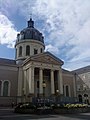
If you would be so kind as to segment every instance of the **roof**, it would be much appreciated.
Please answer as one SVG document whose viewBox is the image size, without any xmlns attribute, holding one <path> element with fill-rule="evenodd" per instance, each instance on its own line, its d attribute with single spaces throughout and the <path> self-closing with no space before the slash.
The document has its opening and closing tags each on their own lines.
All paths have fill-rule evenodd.
<svg viewBox="0 0 90 120">
<path fill-rule="evenodd" d="M 34 40 L 42 42 L 44 45 L 44 38 L 41 32 L 40 32 L 35 28 L 34 27 L 34 22 L 31 17 L 29 21 L 28 20 L 28 24 L 27 28 L 25 28 L 22 30 L 21 30 L 20 34 L 17 34 L 17 41 L 15 42 L 19 42 L 20 41 L 29 39 L 30 40 Z"/>
<path fill-rule="evenodd" d="M 16 61 L 14 60 L 2 58 L 0 58 L 0 64 L 5 64 L 12 65 L 16 65 Z"/>
<path fill-rule="evenodd" d="M 77 69 L 73 71 L 72 72 L 80 74 L 90 72 L 90 65 L 82 68 Z"/>
<path fill-rule="evenodd" d="M 63 69 L 62 68 L 62 73 L 69 74 L 73 74 L 73 72 Z"/>
<path fill-rule="evenodd" d="M 60 59 L 51 53 L 47 51 L 47 52 L 44 53 L 48 54 L 58 61 L 62 63 L 63 66 L 64 62 Z"/>
<path fill-rule="evenodd" d="M 39 54 L 33 55 L 27 58 L 23 63 L 24 64 L 28 62 L 29 60 L 33 60 L 38 61 L 39 59 L 40 62 L 45 62 L 46 64 L 48 60 L 47 60 L 45 56 L 51 57 L 54 61 L 56 61 L 57 64 L 63 65 L 64 63 L 62 60 L 52 54 L 53 53 L 47 52 L 43 52 L 45 53 L 41 53 Z M 51 63 L 53 62 L 49 60 L 49 63 Z M 43 58 L 43 61 L 42 60 L 41 58 Z M 44 59 L 44 57 L 45 57 L 45 58 Z"/>
</svg>

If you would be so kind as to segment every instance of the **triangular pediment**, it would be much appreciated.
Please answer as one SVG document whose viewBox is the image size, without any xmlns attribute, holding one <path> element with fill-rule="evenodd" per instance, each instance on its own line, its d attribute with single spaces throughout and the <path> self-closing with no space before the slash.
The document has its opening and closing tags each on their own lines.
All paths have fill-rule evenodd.
<svg viewBox="0 0 90 120">
<path fill-rule="evenodd" d="M 41 62 L 41 63 L 54 64 L 63 65 L 63 61 L 58 58 L 49 52 L 45 52 L 43 53 L 31 56 L 29 59 L 31 61 Z"/>
</svg>

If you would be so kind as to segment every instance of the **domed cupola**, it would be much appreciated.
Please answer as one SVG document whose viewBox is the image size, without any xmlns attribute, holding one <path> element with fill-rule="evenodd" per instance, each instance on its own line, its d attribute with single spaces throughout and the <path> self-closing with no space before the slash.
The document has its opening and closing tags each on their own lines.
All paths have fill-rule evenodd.
<svg viewBox="0 0 90 120">
<path fill-rule="evenodd" d="M 34 20 L 33 22 L 31 17 L 30 20 L 28 22 L 28 27 L 24 29 L 20 32 L 21 33 L 17 35 L 17 42 L 22 40 L 26 40 L 24 39 L 28 40 L 26 39 L 33 40 L 31 39 L 42 42 L 43 44 L 44 42 L 44 37 L 42 36 L 42 32 L 41 34 L 37 29 L 34 28 Z"/>
<path fill-rule="evenodd" d="M 44 42 L 44 38 L 41 32 L 40 32 L 35 28 L 34 27 L 34 22 L 31 17 L 30 20 L 27 22 L 28 24 L 27 28 L 26 28 L 22 30 L 21 31 L 18 35 L 17 33 L 17 38 L 15 46 L 16 50 L 16 58 L 17 62 L 19 60 L 24 60 L 29 56 L 36 54 L 38 54 L 44 51 L 45 47 Z"/>
</svg>

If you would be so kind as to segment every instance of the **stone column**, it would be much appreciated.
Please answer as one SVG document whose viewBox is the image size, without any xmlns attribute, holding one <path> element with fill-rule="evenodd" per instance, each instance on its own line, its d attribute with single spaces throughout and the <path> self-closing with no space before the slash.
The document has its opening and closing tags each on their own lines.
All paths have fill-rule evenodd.
<svg viewBox="0 0 90 120">
<path fill-rule="evenodd" d="M 54 70 L 51 70 L 51 94 L 53 94 L 54 96 L 55 92 L 54 81 Z"/>
<path fill-rule="evenodd" d="M 58 72 L 58 89 L 61 95 L 62 93 L 63 95 L 63 86 L 62 75 L 62 71 L 60 69 Z"/>
<path fill-rule="evenodd" d="M 30 94 L 34 94 L 34 67 L 30 67 L 29 70 L 29 92 Z"/>
<path fill-rule="evenodd" d="M 43 70 L 44 69 L 40 68 L 39 73 L 39 91 L 40 95 L 43 95 Z"/>
</svg>

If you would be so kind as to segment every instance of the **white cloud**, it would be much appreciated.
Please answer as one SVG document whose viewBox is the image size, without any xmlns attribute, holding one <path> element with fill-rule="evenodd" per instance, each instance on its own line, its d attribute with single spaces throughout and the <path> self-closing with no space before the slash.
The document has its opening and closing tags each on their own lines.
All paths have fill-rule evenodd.
<svg viewBox="0 0 90 120">
<path fill-rule="evenodd" d="M 53 47 L 50 43 L 48 46 L 47 44 L 45 51 L 52 51 L 50 52 L 55 53 L 56 51 L 57 55 L 59 53 L 59 49 L 54 46 Z"/>
<path fill-rule="evenodd" d="M 71 68 L 78 67 L 88 64 L 90 64 L 90 62 L 87 63 L 87 62 L 83 60 L 86 60 L 86 58 L 90 57 L 90 36 L 89 31 L 90 33 L 90 15 L 88 11 L 90 11 L 90 1 L 88 0 L 86 0 L 82 2 L 82 0 L 68 0 L 70 1 L 65 0 L 61 1 L 62 0 L 50 0 L 48 5 L 48 1 L 43 1 L 37 0 L 36 4 L 39 4 L 33 8 L 36 14 L 37 12 L 42 20 L 42 16 L 45 20 L 45 28 L 48 32 L 49 33 L 47 42 L 50 43 L 53 48 L 57 48 L 61 56 L 61 54 L 62 54 L 66 55 L 62 57 L 64 57 L 65 61 L 67 61 L 70 66 L 71 63 L 69 62 L 72 62 Z M 62 52 L 62 48 L 64 48 L 64 51 L 65 53 Z M 81 63 L 83 64 L 79 66 L 79 63 Z M 53 51 L 55 54 L 58 52 Z M 48 49 L 51 51 L 52 52 L 52 49 Z M 76 61 L 76 65 L 74 65 L 75 63 Z M 78 60 L 78 65 L 77 63 Z M 85 62 L 80 62 L 83 61 Z"/>
<path fill-rule="evenodd" d="M 1 0 L 0 3 L 1 8 L 0 6 L 0 8 L 3 13 L 8 16 L 15 13 L 18 9 L 18 2 L 19 4 L 18 0 Z"/>
<path fill-rule="evenodd" d="M 46 37 L 45 39 L 47 46 L 46 45 L 46 50 L 48 50 L 56 54 L 56 53 L 61 55 L 60 56 L 67 62 L 67 65 L 71 65 L 71 69 L 79 66 L 79 63 L 83 65 L 89 64 L 89 62 L 86 62 L 86 58 L 88 59 L 90 56 L 90 33 L 90 12 L 89 14 L 90 8 L 90 0 L 83 0 L 85 1 L 79 0 L 56 0 L 19 0 L 18 4 L 16 4 L 17 2 L 17 0 L 13 0 L 13 2 L 9 2 L 12 0 L 2 0 L 4 1 L 3 3 L 5 7 L 5 1 L 7 1 L 8 4 L 6 8 L 9 6 L 9 8 L 13 9 L 14 13 L 18 8 L 18 12 L 24 16 L 24 17 L 28 18 L 29 14 L 32 13 L 35 18 L 35 20 L 43 20 L 43 31 Z M 49 34 L 45 34 L 46 31 Z M 9 11 L 8 14 L 10 14 Z M 76 64 L 76 65 L 73 64 L 77 63 Z M 85 62 L 80 62 L 83 61 Z M 13 8 L 14 6 L 14 10 Z M 40 25 L 39 27 L 41 27 Z M 72 63 L 72 65 L 70 64 Z M 78 63 L 77 62 L 78 60 Z"/>
<path fill-rule="evenodd" d="M 15 30 L 13 23 L 4 15 L 0 13 L 0 43 L 3 44 L 7 44 L 8 47 L 14 47 L 15 42 L 17 33 L 17 30 Z"/>
</svg>

